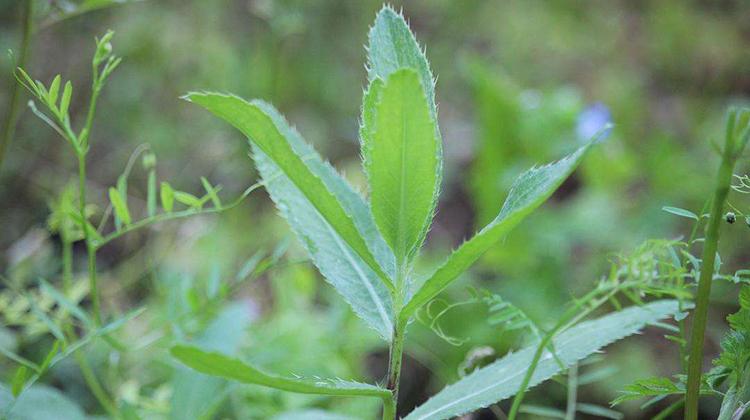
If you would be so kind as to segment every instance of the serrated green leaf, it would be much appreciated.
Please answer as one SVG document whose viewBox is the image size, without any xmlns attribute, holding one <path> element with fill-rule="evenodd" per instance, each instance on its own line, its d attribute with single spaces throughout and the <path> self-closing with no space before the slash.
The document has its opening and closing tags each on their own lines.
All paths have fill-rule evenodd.
<svg viewBox="0 0 750 420">
<path fill-rule="evenodd" d="M 596 139 L 555 163 L 529 170 L 516 179 L 498 216 L 469 240 L 456 249 L 422 286 L 414 295 L 402 311 L 402 322 L 419 308 L 434 298 L 447 286 L 470 267 L 478 258 L 545 201 L 556 190 L 578 165 Z"/>
<path fill-rule="evenodd" d="M 392 282 L 371 252 L 352 218 L 322 180 L 312 172 L 301 156 L 296 153 L 271 117 L 263 110 L 264 104 L 259 101 L 248 102 L 235 96 L 211 93 L 190 93 L 185 98 L 200 105 L 231 124 L 245 135 L 277 165 L 284 175 L 290 179 L 334 230 L 377 275 L 389 288 L 393 288 Z"/>
<path fill-rule="evenodd" d="M 166 182 L 161 182 L 160 187 L 160 197 L 162 206 L 165 212 L 168 213 L 172 212 L 174 203 L 174 191 L 170 184 Z"/>
<path fill-rule="evenodd" d="M 390 74 L 382 88 L 376 88 L 379 97 L 373 109 L 365 109 L 364 117 L 370 119 L 364 125 L 368 128 L 363 131 L 366 135 L 362 142 L 366 170 L 370 186 L 370 198 L 373 216 L 382 235 L 393 251 L 400 266 L 416 254 L 424 239 L 433 217 L 439 188 L 441 165 L 440 140 L 436 121 L 432 118 L 422 85 L 415 70 L 404 68 Z M 365 107 L 370 107 L 370 100 L 366 97 Z"/>
<path fill-rule="evenodd" d="M 534 386 L 552 377 L 561 370 L 559 362 L 563 363 L 566 367 L 598 351 L 602 348 L 618 340 L 636 333 L 650 323 L 673 315 L 679 312 L 679 302 L 672 300 L 662 300 L 639 306 L 632 307 L 589 321 L 583 322 L 559 334 L 553 341 L 555 355 L 545 352 L 533 375 L 529 387 Z M 529 346 L 517 352 L 512 353 L 483 368 L 477 370 L 455 383 L 448 386 L 409 414 L 404 420 L 437 420 L 450 418 L 482 408 L 515 395 L 522 383 L 525 371 L 522 367 L 529 366 L 536 351 L 536 346 Z"/>
<path fill-rule="evenodd" d="M 352 396 L 369 396 L 383 398 L 390 398 L 390 391 L 373 385 L 336 379 L 314 379 L 288 378 L 264 372 L 238 359 L 214 352 L 206 352 L 197 347 L 185 345 L 177 345 L 171 348 L 171 354 L 182 363 L 202 373 L 250 384 L 254 384 L 299 393 L 325 395 Z"/>
<path fill-rule="evenodd" d="M 109 187 L 109 198 L 114 210 L 116 215 L 125 225 L 129 225 L 131 222 L 130 214 L 126 204 L 121 195 L 119 191 L 113 187 Z"/>
<path fill-rule="evenodd" d="M 288 177 L 284 176 L 277 165 L 254 145 L 253 156 L 270 195 L 310 255 L 317 268 L 353 308 L 356 313 L 389 342 L 392 335 L 393 321 L 392 302 L 386 286 L 379 280 L 377 275 L 347 244 Z M 303 156 L 311 172 L 322 181 L 344 208 L 345 212 L 352 216 L 353 221 L 380 265 L 390 273 L 394 271 L 394 258 L 387 245 L 378 232 L 369 209 L 364 201 L 336 171 L 333 167 L 322 159 L 283 118 L 276 110 L 266 105 L 264 110 L 274 121 L 296 154 Z"/>
<path fill-rule="evenodd" d="M 680 208 L 668 206 L 663 206 L 662 210 L 669 213 L 682 217 L 691 218 L 689 219 L 699 220 L 699 217 L 694 213 L 688 210 Z"/>
<path fill-rule="evenodd" d="M 433 118 L 436 119 L 437 113 L 434 96 L 434 80 L 426 57 L 409 28 L 403 16 L 386 5 L 380 10 L 368 35 L 369 42 L 368 47 L 368 77 L 371 82 L 378 78 L 385 80 L 394 72 L 404 67 L 416 70 L 420 77 Z"/>
</svg>

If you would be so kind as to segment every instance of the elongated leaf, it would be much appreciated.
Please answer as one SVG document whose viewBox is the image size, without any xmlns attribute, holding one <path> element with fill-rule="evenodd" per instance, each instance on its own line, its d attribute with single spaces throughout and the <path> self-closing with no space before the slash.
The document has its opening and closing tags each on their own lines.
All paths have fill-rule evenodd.
<svg viewBox="0 0 750 420">
<path fill-rule="evenodd" d="M 72 85 L 70 81 L 67 81 L 64 86 L 64 88 L 59 107 L 60 115 L 62 118 L 66 118 L 67 116 L 72 94 Z"/>
<path fill-rule="evenodd" d="M 436 119 L 437 113 L 434 96 L 434 80 L 426 57 L 409 28 L 403 16 L 386 5 L 379 12 L 369 33 L 368 58 L 368 76 L 371 82 L 378 78 L 385 80 L 394 72 L 402 68 L 411 68 L 417 71 L 424 89 L 433 118 Z"/>
<path fill-rule="evenodd" d="M 664 211 L 678 216 L 692 219 L 699 220 L 699 217 L 694 213 L 688 210 L 675 207 L 665 206 L 661 208 Z"/>
<path fill-rule="evenodd" d="M 193 346 L 178 345 L 171 348 L 171 354 L 184 364 L 200 372 L 210 375 L 217 376 L 249 384 L 254 384 L 298 393 L 347 396 L 370 396 L 382 398 L 390 398 L 390 391 L 373 385 L 336 379 L 316 379 L 312 380 L 295 378 L 288 378 L 264 372 L 238 359 L 214 352 L 207 352 Z"/>
<path fill-rule="evenodd" d="M 332 227 L 288 177 L 284 176 L 278 166 L 257 147 L 253 146 L 253 157 L 269 192 L 277 206 L 305 247 L 319 270 L 352 307 L 354 311 L 386 340 L 390 341 L 393 328 L 393 315 L 391 299 L 386 286 L 379 280 L 377 275 Z M 332 167 L 318 156 L 312 148 L 306 144 L 299 134 L 286 123 L 279 113 L 265 104 L 264 111 L 272 117 L 296 154 L 303 156 L 311 172 L 323 182 L 350 215 L 380 265 L 392 274 L 394 270 L 394 258 L 387 245 L 379 235 L 369 209 L 364 201 Z"/>
<path fill-rule="evenodd" d="M 129 225 L 131 223 L 131 219 L 129 211 L 126 203 L 123 199 L 118 190 L 113 187 L 109 187 L 109 197 L 116 215 L 125 225 Z"/>
<path fill-rule="evenodd" d="M 179 202 L 193 208 L 198 209 L 202 208 L 203 204 L 203 201 L 197 197 L 189 193 L 181 191 L 173 191 L 174 199 Z"/>
<path fill-rule="evenodd" d="M 61 83 L 61 77 L 58 73 L 54 78 L 50 85 L 47 101 L 51 109 L 56 109 L 56 105 L 60 87 Z"/>
<path fill-rule="evenodd" d="M 162 206 L 165 212 L 168 213 L 172 212 L 174 204 L 174 191 L 170 184 L 166 182 L 161 182 L 160 191 L 160 197 Z"/>
<path fill-rule="evenodd" d="M 352 218 L 322 180 L 312 172 L 301 156 L 297 154 L 272 118 L 263 109 L 264 105 L 260 101 L 248 102 L 235 96 L 211 93 L 190 93 L 185 98 L 200 105 L 231 124 L 245 135 L 277 165 L 284 175 L 290 179 L 334 230 L 377 275 L 389 288 L 393 287 L 390 279 L 371 252 Z"/>
<path fill-rule="evenodd" d="M 590 147 L 597 140 L 595 139 L 568 156 L 554 163 L 528 170 L 516 179 L 498 216 L 473 237 L 456 249 L 414 295 L 402 312 L 402 321 L 411 315 L 417 309 L 431 300 L 467 269 L 484 253 L 549 197 L 576 168 Z"/>
<path fill-rule="evenodd" d="M 385 240 L 391 247 L 399 263 L 409 261 L 421 246 L 433 216 L 439 188 L 441 163 L 440 140 L 436 122 L 430 114 L 430 109 L 417 73 L 414 69 L 404 68 L 390 74 L 384 86 L 373 91 L 378 97 L 373 109 L 368 109 L 372 104 L 372 98 L 366 98 L 364 116 L 370 120 L 364 123 L 367 128 L 362 132 L 367 135 L 362 140 L 363 154 L 371 192 L 370 199 L 374 218 Z"/>
<path fill-rule="evenodd" d="M 210 419 L 214 417 L 213 413 L 221 407 L 222 401 L 226 398 L 228 384 L 226 380 L 217 377 L 205 375 L 188 368 L 184 368 L 176 371 L 172 380 L 173 391 L 171 401 L 170 419 L 176 420 L 191 419 Z M 240 348 L 251 320 L 251 313 L 243 303 L 232 303 L 223 309 L 199 336 L 195 342 L 203 348 L 228 354 L 235 354 Z"/>
<path fill-rule="evenodd" d="M 561 370 L 558 360 L 563 363 L 566 367 L 598 351 L 605 346 L 618 340 L 636 333 L 650 323 L 672 316 L 680 312 L 678 302 L 671 300 L 661 300 L 641 306 L 632 307 L 589 321 L 583 322 L 559 334 L 553 341 L 556 355 L 546 352 L 541 359 L 533 375 L 529 385 L 534 386 L 552 377 Z M 526 373 L 521 367 L 529 366 L 536 350 L 536 346 L 529 346 L 517 352 L 512 353 L 493 363 L 477 370 L 455 383 L 448 386 L 407 416 L 404 420 L 435 420 L 451 418 L 489 405 L 515 395 L 519 388 Z"/>
</svg>

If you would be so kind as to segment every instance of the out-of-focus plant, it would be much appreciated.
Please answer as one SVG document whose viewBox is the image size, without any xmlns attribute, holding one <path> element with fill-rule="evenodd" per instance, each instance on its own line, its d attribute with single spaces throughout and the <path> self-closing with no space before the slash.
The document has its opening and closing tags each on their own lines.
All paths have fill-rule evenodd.
<svg viewBox="0 0 750 420">
<path fill-rule="evenodd" d="M 693 277 L 698 279 L 695 295 L 696 306 L 688 339 L 687 327 L 681 322 L 679 345 L 684 372 L 676 377 L 676 381 L 661 377 L 640 380 L 627 387 L 622 395 L 614 400 L 614 404 L 629 400 L 650 397 L 648 405 L 670 396 L 680 396 L 677 400 L 659 414 L 657 418 L 664 418 L 684 406 L 684 418 L 694 420 L 698 418 L 698 402 L 701 395 L 723 396 L 724 401 L 720 415 L 721 419 L 740 418 L 745 410 L 747 379 L 745 373 L 748 360 L 742 346 L 747 344 L 742 339 L 748 325 L 744 324 L 747 290 L 743 289 L 740 295 L 740 312 L 729 318 L 732 330 L 722 344 L 722 354 L 717 361 L 718 371 L 714 370 L 707 375 L 702 375 L 703 345 L 708 313 L 711 287 L 714 281 L 723 279 L 736 283 L 748 283 L 748 269 L 740 269 L 732 275 L 723 275 L 719 273 L 721 262 L 718 251 L 719 236 L 721 223 L 735 224 L 737 215 L 732 211 L 724 213 L 729 192 L 733 189 L 739 192 L 745 192 L 742 176 L 733 175 L 735 166 L 750 139 L 750 109 L 733 109 L 728 112 L 723 148 L 719 150 L 721 158 L 714 194 L 704 211 L 710 208 L 710 213 L 705 214 L 674 207 L 664 207 L 664 210 L 677 216 L 694 220 L 694 226 L 687 244 L 689 248 L 698 243 L 702 244 L 702 257 L 698 259 L 685 250 L 683 255 L 693 267 Z M 728 377 L 732 379 L 725 395 L 716 388 Z M 705 228 L 705 236 L 698 236 L 700 227 Z M 739 185 L 732 185 L 733 178 L 739 180 Z"/>
<path fill-rule="evenodd" d="M 44 108 L 38 108 L 35 101 L 28 101 L 32 112 L 62 137 L 70 147 L 77 160 L 78 176 L 77 188 L 65 188 L 58 200 L 53 201 L 49 227 L 60 235 L 62 246 L 62 291 L 58 291 L 48 282 L 40 280 L 40 290 L 48 299 L 42 300 L 26 291 L 16 290 L 17 294 L 22 296 L 32 314 L 41 320 L 56 340 L 42 363 L 37 364 L 9 351 L 3 352 L 20 364 L 12 383 L 12 394 L 16 398 L 31 387 L 50 367 L 70 355 L 74 356 L 89 388 L 103 409 L 113 418 L 123 418 L 124 414 L 95 373 L 85 356 L 78 350 L 101 336 L 113 349 L 124 350 L 126 346 L 110 336 L 111 332 L 142 312 L 143 307 L 105 325 L 106 314 L 102 310 L 97 264 L 97 253 L 104 246 L 128 233 L 161 222 L 197 215 L 223 212 L 236 206 L 262 184 L 251 185 L 236 199 L 228 203 L 223 203 L 219 195 L 221 187 L 212 185 L 205 177 L 200 179 L 206 193 L 199 196 L 175 189 L 165 180 L 157 187 L 156 158 L 147 145 L 137 148 L 114 186 L 108 189 L 109 204 L 96 225 L 91 222 L 96 208 L 88 201 L 87 160 L 98 98 L 108 78 L 121 62 L 121 58 L 113 55 L 111 41 L 114 33 L 110 31 L 97 40 L 91 68 L 93 76 L 88 110 L 83 126 L 78 130 L 74 129 L 69 113 L 73 87 L 70 81 L 63 83 L 61 75 L 56 75 L 48 86 L 38 80 L 32 79 L 25 70 L 19 67 L 16 73 L 17 82 L 29 91 Z M 73 243 L 84 241 L 87 258 L 88 279 L 85 297 L 91 300 L 91 315 L 78 305 L 83 298 L 73 279 Z M 128 179 L 138 159 L 142 154 L 142 167 L 147 173 L 145 209 L 137 213 L 128 203 Z M 49 298 L 55 302 L 57 313 L 53 320 L 47 313 L 52 307 Z M 5 405 L 6 413 L 13 409 L 13 403 Z M 77 322 L 85 333 L 81 336 L 76 327 Z M 104 232 L 110 225 L 114 228 L 109 232 Z M 143 217 L 137 218 L 138 213 L 143 213 Z"/>
</svg>

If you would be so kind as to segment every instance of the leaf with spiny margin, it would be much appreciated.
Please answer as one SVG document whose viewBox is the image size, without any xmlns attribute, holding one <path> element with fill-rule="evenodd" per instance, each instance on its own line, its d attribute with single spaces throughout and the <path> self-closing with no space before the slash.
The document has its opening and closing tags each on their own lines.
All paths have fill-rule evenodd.
<svg viewBox="0 0 750 420">
<path fill-rule="evenodd" d="M 391 340 L 394 318 L 391 299 L 388 290 L 375 273 L 347 244 L 288 177 L 284 176 L 278 166 L 257 147 L 253 145 L 253 157 L 267 189 L 282 215 L 286 219 L 320 271 L 352 307 L 355 313 L 379 333 L 387 342 Z M 268 115 L 272 117 L 276 125 L 287 139 L 295 153 L 303 157 L 311 172 L 320 179 L 342 205 L 347 214 L 351 215 L 355 224 L 380 265 L 392 274 L 394 270 L 394 256 L 378 232 L 367 204 L 336 171 L 333 167 L 322 159 L 283 118 L 272 106 L 265 104 L 259 104 Z"/>
<path fill-rule="evenodd" d="M 249 138 L 251 142 L 266 154 L 306 197 L 309 201 L 338 234 L 378 276 L 389 288 L 393 288 L 392 282 L 371 252 L 351 216 L 322 180 L 312 172 L 301 156 L 296 153 L 275 122 L 261 107 L 258 102 L 248 102 L 236 96 L 213 93 L 190 93 L 183 98 L 202 106 L 231 124 Z"/>
<path fill-rule="evenodd" d="M 307 394 L 347 396 L 369 396 L 381 398 L 390 398 L 392 394 L 388 390 L 374 385 L 337 379 L 317 379 L 289 378 L 265 372 L 238 359 L 214 352 L 206 352 L 197 347 L 185 345 L 177 345 L 171 348 L 171 354 L 182 363 L 202 373 L 238 381 L 243 383 L 259 385 L 292 392 Z"/>
<path fill-rule="evenodd" d="M 399 264 L 410 261 L 423 242 L 433 217 L 439 189 L 441 160 L 437 123 L 431 116 L 425 93 L 415 70 L 404 68 L 390 74 L 382 88 L 376 80 L 371 94 L 365 98 L 364 113 L 364 137 L 362 143 L 366 171 L 370 187 L 370 199 L 373 216 L 382 235 L 393 251 Z M 373 101 L 371 96 L 378 96 L 377 101 Z"/>
<path fill-rule="evenodd" d="M 561 370 L 560 361 L 567 367 L 618 340 L 636 333 L 649 324 L 674 315 L 680 312 L 679 303 L 673 300 L 660 300 L 641 306 L 635 306 L 589 321 L 582 322 L 561 333 L 553 339 L 554 355 L 548 351 L 544 353 L 531 379 L 530 388 L 552 377 Z M 526 373 L 525 369 L 519 367 L 529 366 L 537 349 L 536 346 L 530 346 L 508 355 L 483 368 L 477 370 L 455 383 L 448 386 L 409 414 L 404 420 L 436 420 L 450 418 L 485 407 L 515 395 L 519 389 Z"/>
<path fill-rule="evenodd" d="M 464 272 L 483 254 L 548 198 L 576 168 L 588 150 L 597 140 L 597 135 L 593 140 L 573 153 L 554 163 L 526 171 L 516 179 L 498 216 L 469 240 L 465 242 L 449 256 L 447 260 L 428 278 L 407 304 L 401 314 L 403 322 L 419 308 L 434 298 L 453 281 Z"/>
<path fill-rule="evenodd" d="M 436 119 L 437 113 L 434 96 L 434 79 L 424 52 L 420 47 L 404 18 L 401 14 L 394 11 L 390 6 L 386 5 L 378 13 L 368 36 L 369 43 L 367 48 L 368 56 L 368 77 L 371 82 L 378 78 L 386 81 L 390 74 L 402 68 L 411 68 L 417 71 L 424 89 L 433 118 Z"/>
</svg>

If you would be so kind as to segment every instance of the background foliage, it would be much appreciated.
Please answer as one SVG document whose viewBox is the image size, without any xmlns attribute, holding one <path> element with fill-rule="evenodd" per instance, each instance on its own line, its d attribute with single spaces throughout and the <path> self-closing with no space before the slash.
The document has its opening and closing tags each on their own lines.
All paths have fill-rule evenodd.
<svg viewBox="0 0 750 420">
<path fill-rule="evenodd" d="M 690 221 L 660 211 L 665 204 L 700 211 L 708 195 L 718 159 L 708 139 L 720 132 L 726 106 L 746 100 L 750 92 L 750 5 L 739 0 L 715 2 L 670 0 L 629 2 L 405 1 L 403 10 L 428 53 L 436 76 L 445 161 L 441 200 L 428 238 L 424 271 L 496 214 L 514 177 L 526 167 L 561 156 L 596 130 L 598 120 L 616 123 L 609 140 L 598 147 L 554 197 L 441 297 L 459 302 L 471 295 L 464 287 L 471 284 L 499 293 L 540 324 L 550 324 L 564 311 L 562 303 L 590 288 L 608 269 L 614 254 L 631 251 L 646 239 L 688 236 Z M 81 87 L 88 85 L 93 38 L 111 28 L 120 64 L 101 97 L 90 156 L 91 201 L 106 207 L 107 186 L 114 185 L 133 149 L 146 142 L 158 158 L 158 176 L 184 191 L 201 193 L 200 176 L 223 186 L 223 195 L 237 196 L 258 178 L 240 134 L 178 98 L 188 90 L 204 88 L 263 98 L 272 103 L 357 186 L 363 188 L 366 178 L 359 168 L 358 115 L 367 72 L 362 66 L 367 27 L 381 4 L 377 1 L 134 1 L 77 15 L 76 6 L 97 6 L 97 2 L 39 1 L 29 69 L 47 84 L 57 72 Z M 130 345 L 113 360 L 101 342 L 88 351 L 116 398 L 143 416 L 184 418 L 182 413 L 216 413 L 235 418 L 268 418 L 286 411 L 322 407 L 353 415 L 378 412 L 377 401 L 293 395 L 255 387 L 230 384 L 179 367 L 165 352 L 171 339 L 190 338 L 223 352 L 236 354 L 276 372 L 372 380 L 382 379 L 387 358 L 375 332 L 363 326 L 312 267 L 263 192 L 224 213 L 165 224 L 109 245 L 100 252 L 104 308 L 122 314 L 145 304 L 146 310 L 117 334 Z M 5 278 L 0 293 L 0 344 L 33 360 L 42 360 L 52 340 L 47 328 L 16 295 L 18 288 L 43 295 L 36 278 L 57 279 L 59 239 L 48 216 L 52 202 L 75 178 L 75 163 L 59 140 L 25 109 L 0 174 L 0 270 Z M 486 322 L 486 305 L 461 305 L 440 319 L 440 331 L 458 340 L 449 344 L 422 323 L 411 327 L 401 393 L 405 413 L 460 375 L 456 368 L 482 348 L 497 356 L 522 344 L 513 330 L 499 334 L 497 326 Z M 677 368 L 676 348 L 655 332 L 610 347 L 606 365 L 581 366 L 581 375 L 601 375 L 593 385 L 581 385 L 579 400 L 604 405 L 633 379 L 673 373 Z M 96 406 L 73 363 L 63 361 L 50 372 L 32 398 L 44 399 L 61 392 L 88 412 Z M 714 288 L 715 311 L 709 319 L 707 357 L 716 357 L 726 326 L 724 315 L 737 311 L 734 287 L 723 283 Z M 17 49 L 20 33 L 20 2 L 0 0 L 0 50 Z M 725 230 L 720 253 L 727 272 L 741 267 L 750 256 L 741 242 L 750 231 L 736 226 Z M 565 407 L 565 390 L 553 381 L 529 394 L 528 402 Z M 143 207 L 147 172 L 137 165 L 133 172 L 131 205 Z M 74 95 L 69 112 L 75 121 L 85 118 L 84 94 Z M 77 287 L 85 290 L 85 260 L 75 260 Z M 1 360 L 3 383 L 12 382 L 13 363 Z M 0 109 L 4 116 L 9 89 L 7 80 L 0 91 Z M 9 76 L 13 61 L 3 58 L 0 71 Z M 637 403 L 618 407 L 634 414 Z"/>
</svg>

